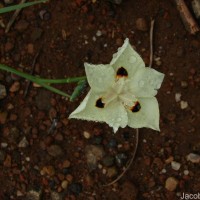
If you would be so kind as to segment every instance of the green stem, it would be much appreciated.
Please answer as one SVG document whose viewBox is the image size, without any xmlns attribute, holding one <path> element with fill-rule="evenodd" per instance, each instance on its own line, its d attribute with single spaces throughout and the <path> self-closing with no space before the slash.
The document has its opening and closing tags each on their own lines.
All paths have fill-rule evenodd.
<svg viewBox="0 0 200 200">
<path fill-rule="evenodd" d="M 71 83 L 78 82 L 82 80 L 86 80 L 86 77 L 84 76 L 82 77 L 76 77 L 72 78 L 58 79 L 52 79 L 38 78 L 38 80 L 42 81 L 44 83 L 58 84 L 59 82 L 59 84 L 66 83 Z"/>
<path fill-rule="evenodd" d="M 68 97 L 70 98 L 71 96 L 70 95 L 65 93 L 60 90 L 53 87 L 47 84 L 43 83 L 39 81 L 36 83 L 43 87 L 53 92 L 63 96 Z"/>
<path fill-rule="evenodd" d="M 19 9 L 25 8 L 26 7 L 33 6 L 33 5 L 46 2 L 48 0 L 40 0 L 33 2 L 29 2 L 21 4 L 14 5 L 6 7 L 1 8 L 0 10 L 0 14 L 12 11 Z"/>
<path fill-rule="evenodd" d="M 6 71 L 13 73 L 17 75 L 33 82 L 35 82 L 39 84 L 37 80 L 38 78 L 31 75 L 17 70 L 7 66 L 3 64 L 0 64 L 0 69 Z"/>
<path fill-rule="evenodd" d="M 32 82 L 34 82 L 43 87 L 53 92 L 66 97 L 70 97 L 71 96 L 47 84 L 54 83 L 68 83 L 77 82 L 81 80 L 85 80 L 87 78 L 85 77 L 77 77 L 73 78 L 59 79 L 47 79 L 36 77 L 31 75 L 17 70 L 7 66 L 3 64 L 0 64 L 0 69 L 6 71 L 13 73 L 28 80 Z"/>
</svg>

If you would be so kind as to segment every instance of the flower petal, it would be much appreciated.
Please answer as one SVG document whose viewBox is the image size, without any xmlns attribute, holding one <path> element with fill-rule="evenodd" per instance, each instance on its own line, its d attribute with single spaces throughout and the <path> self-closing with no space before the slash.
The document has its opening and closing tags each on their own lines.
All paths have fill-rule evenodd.
<svg viewBox="0 0 200 200">
<path fill-rule="evenodd" d="M 124 107 L 119 101 L 115 100 L 109 103 L 103 107 L 98 107 L 97 108 L 96 103 L 101 97 L 102 96 L 98 95 L 91 90 L 90 91 L 87 95 L 83 101 L 75 111 L 70 114 L 69 118 L 74 118 L 93 121 L 105 122 L 111 127 L 113 127 L 115 133 L 117 131 L 119 127 L 125 128 L 123 127 L 127 126 L 128 120 L 127 113 Z"/>
<path fill-rule="evenodd" d="M 101 64 L 97 65 L 93 65 L 91 64 L 85 63 L 85 69 L 87 77 L 88 82 L 91 88 L 96 92 L 103 92 L 107 90 L 114 82 L 115 78 L 115 73 L 113 69 L 110 65 L 105 65 Z"/>
<path fill-rule="evenodd" d="M 150 98 L 139 98 L 138 100 L 141 106 L 141 109 L 137 112 L 133 112 L 128 110 L 128 126 L 132 127 L 133 128 L 139 128 L 146 127 L 154 129 L 159 131 L 159 109 L 157 99 L 154 97 Z"/>
<path fill-rule="evenodd" d="M 123 69 L 127 70 L 128 74 L 128 77 L 132 77 L 138 69 L 146 67 L 145 66 L 145 64 L 140 56 L 132 47 L 129 42 L 129 38 L 125 39 L 123 46 L 118 49 L 118 52 L 113 55 L 113 58 L 110 64 L 111 65 L 112 65 L 116 73 L 117 73 L 118 70 L 122 68 Z"/>
<path fill-rule="evenodd" d="M 139 69 L 131 79 L 129 79 L 128 87 L 129 87 L 131 92 L 137 97 L 152 97 L 156 95 L 157 93 L 157 91 L 160 87 L 162 83 L 164 78 L 164 74 L 157 71 L 151 68 L 147 67 L 143 69 Z"/>
</svg>

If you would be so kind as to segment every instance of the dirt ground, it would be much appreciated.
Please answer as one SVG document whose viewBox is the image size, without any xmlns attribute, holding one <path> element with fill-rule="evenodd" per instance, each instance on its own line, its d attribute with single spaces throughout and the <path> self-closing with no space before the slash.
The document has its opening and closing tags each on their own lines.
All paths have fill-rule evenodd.
<svg viewBox="0 0 200 200">
<path fill-rule="evenodd" d="M 149 32 L 151 19 L 155 17 L 154 38 L 154 57 L 153 68 L 165 74 L 165 78 L 157 97 L 160 108 L 160 132 L 144 128 L 139 130 L 139 144 L 135 159 L 125 175 L 117 182 L 109 186 L 104 186 L 120 175 L 131 158 L 135 144 L 135 130 L 130 128 L 120 129 L 115 135 L 109 125 L 72 119 L 68 119 L 69 114 L 76 108 L 87 93 L 89 86 L 85 89 L 80 97 L 74 103 L 44 89 L 35 87 L 31 85 L 25 98 L 24 93 L 27 86 L 27 81 L 11 74 L 1 71 L 0 76 L 1 84 L 7 87 L 7 96 L 0 101 L 0 199 L 26 199 L 79 200 L 83 199 L 92 200 L 167 200 L 178 200 L 183 193 L 197 194 L 200 190 L 200 162 L 191 161 L 186 159 L 187 155 L 194 153 L 200 156 L 200 136 L 199 132 L 200 122 L 199 90 L 200 86 L 200 34 L 190 35 L 185 29 L 173 0 L 124 0 L 118 5 L 107 1 L 99 0 L 50 0 L 49 2 L 24 9 L 18 17 L 8 33 L 5 33 L 4 28 L 0 27 L 0 54 L 1 62 L 24 72 L 31 73 L 34 56 L 40 51 L 33 74 L 48 78 L 56 78 L 84 76 L 84 62 L 96 63 L 109 63 L 113 55 L 123 43 L 125 38 L 129 38 L 131 43 L 144 60 L 148 67 L 149 61 Z M 75 84 L 65 84 L 56 86 L 70 95 L 73 91 Z M 5 26 L 13 13 L 5 13 L 1 17 Z M 88 159 L 91 154 L 97 159 L 97 163 Z M 57 120 L 57 125 L 54 129 L 50 129 L 55 119 Z M 142 18 L 142 23 L 137 24 L 138 18 Z M 187 1 L 190 8 L 191 1 Z"/>
</svg>

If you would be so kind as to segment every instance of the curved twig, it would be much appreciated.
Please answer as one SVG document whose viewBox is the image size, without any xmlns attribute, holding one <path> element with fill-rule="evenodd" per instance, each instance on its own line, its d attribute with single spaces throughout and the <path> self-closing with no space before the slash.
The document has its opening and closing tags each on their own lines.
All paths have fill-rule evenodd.
<svg viewBox="0 0 200 200">
<path fill-rule="evenodd" d="M 111 182 L 102 186 L 106 187 L 109 186 L 115 183 L 121 179 L 130 167 L 135 157 L 137 151 L 139 138 L 139 129 L 136 129 L 136 140 L 135 144 L 136 142 L 135 146 L 132 156 L 126 167 L 122 173 L 114 180 Z"/>
<path fill-rule="evenodd" d="M 154 24 L 155 20 L 153 19 L 151 20 L 150 35 L 150 59 L 149 68 L 153 67 L 152 66 L 153 60 L 153 36 Z"/>
</svg>

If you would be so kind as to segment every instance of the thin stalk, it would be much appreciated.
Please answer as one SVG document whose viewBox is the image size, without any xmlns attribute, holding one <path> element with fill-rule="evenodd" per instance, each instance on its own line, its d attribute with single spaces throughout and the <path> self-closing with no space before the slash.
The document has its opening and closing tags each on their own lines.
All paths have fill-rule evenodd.
<svg viewBox="0 0 200 200">
<path fill-rule="evenodd" d="M 40 0 L 33 2 L 29 2 L 21 4 L 10 6 L 1 8 L 0 10 L 0 14 L 5 13 L 19 9 L 21 9 L 27 7 L 32 6 L 36 4 L 42 3 L 48 1 L 46 0 Z"/>
<path fill-rule="evenodd" d="M 70 97 L 71 96 L 47 84 L 51 84 L 47 81 L 45 82 L 44 80 L 54 81 L 50 79 L 45 79 L 36 77 L 31 75 L 17 70 L 7 66 L 3 64 L 0 64 L 0 69 L 6 71 L 13 73 L 19 76 L 36 83 L 41 86 L 53 92 L 66 97 Z M 71 79 L 72 79 L 72 82 L 77 82 L 75 81 L 83 80 L 83 77 L 74 77 L 76 78 L 68 78 L 66 82 L 67 83 L 71 83 L 70 80 Z M 66 79 L 58 79 L 53 83 L 61 83 L 57 80 L 62 80 L 62 83 L 64 83 L 63 81 Z"/>
<path fill-rule="evenodd" d="M 0 64 L 0 69 L 5 71 L 13 73 L 19 76 L 31 81 L 39 84 L 39 82 L 37 80 L 38 78 L 29 74 L 22 72 L 7 66 L 3 64 Z"/>
<path fill-rule="evenodd" d="M 43 83 L 39 81 L 36 83 L 43 87 L 55 93 L 63 96 L 68 97 L 70 98 L 71 96 L 69 94 L 65 93 L 64 92 L 49 85 L 45 83 Z"/>
<path fill-rule="evenodd" d="M 80 77 L 69 78 L 61 79 L 51 79 L 39 78 L 37 79 L 44 83 L 58 84 L 69 83 L 80 82 L 78 81 L 86 80 L 86 77 L 84 76 Z"/>
<path fill-rule="evenodd" d="M 13 73 L 17 75 L 33 82 L 35 82 L 39 84 L 40 81 L 40 83 L 51 84 L 56 84 L 67 83 L 71 83 L 78 82 L 82 80 L 86 80 L 86 77 L 85 76 L 81 77 L 68 78 L 64 79 L 47 79 L 33 76 L 24 72 L 22 72 L 7 66 L 3 64 L 0 64 L 0 69 L 6 71 Z"/>
</svg>

